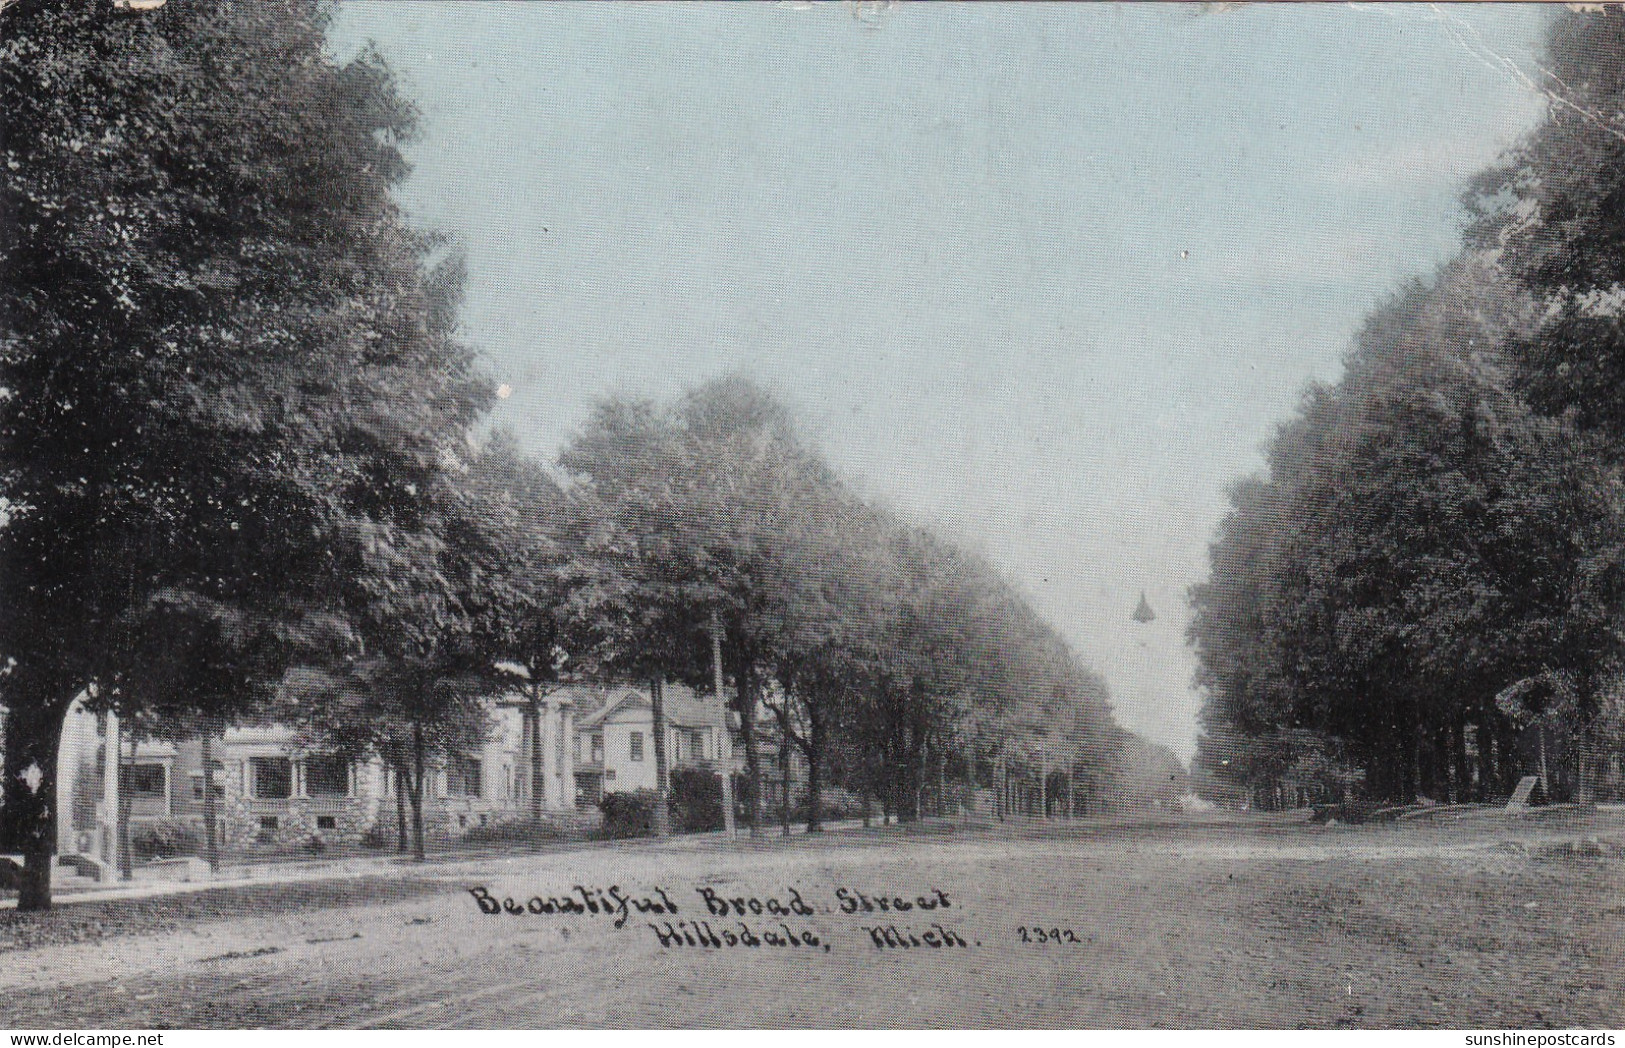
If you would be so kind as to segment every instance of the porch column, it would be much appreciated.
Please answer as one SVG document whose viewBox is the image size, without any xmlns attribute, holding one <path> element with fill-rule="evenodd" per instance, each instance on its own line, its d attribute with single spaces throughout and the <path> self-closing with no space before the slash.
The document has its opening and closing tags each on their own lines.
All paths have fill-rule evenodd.
<svg viewBox="0 0 1625 1048">
<path fill-rule="evenodd" d="M 527 702 L 521 710 L 521 742 L 520 751 L 523 756 L 523 765 L 516 772 L 519 784 L 518 795 L 532 818 L 539 818 L 542 812 L 541 795 L 541 773 L 538 762 L 540 757 L 538 734 L 539 710 L 533 699 Z"/>
<path fill-rule="evenodd" d="M 573 771 L 574 730 L 573 701 L 565 695 L 556 699 L 558 714 L 560 748 L 559 767 L 560 771 L 559 786 L 556 795 L 559 800 L 559 810 L 570 811 L 576 807 L 576 788 Z"/>
<path fill-rule="evenodd" d="M 554 778 L 556 773 L 555 742 L 557 735 L 555 709 L 555 700 L 552 696 L 541 699 L 539 713 L 535 720 L 534 739 L 540 759 L 541 779 L 536 785 L 539 792 L 535 802 L 535 811 L 556 809 L 558 793 Z"/>
<path fill-rule="evenodd" d="M 58 745 L 56 853 L 60 855 L 77 853 L 75 802 L 82 761 L 81 748 L 84 744 L 85 733 L 80 699 L 75 699 L 68 709 Z M 93 731 L 90 739 L 94 746 L 95 741 Z"/>
<path fill-rule="evenodd" d="M 105 732 L 101 741 L 103 752 L 103 791 L 102 808 L 99 829 L 101 857 L 104 862 L 117 867 L 119 859 L 118 828 L 118 816 L 120 808 L 120 723 L 117 715 L 110 711 L 106 714 Z"/>
</svg>

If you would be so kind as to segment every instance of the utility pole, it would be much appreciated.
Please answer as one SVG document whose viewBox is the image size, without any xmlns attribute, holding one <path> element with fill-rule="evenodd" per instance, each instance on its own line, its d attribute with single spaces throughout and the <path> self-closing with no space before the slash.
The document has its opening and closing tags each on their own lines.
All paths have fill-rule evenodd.
<svg viewBox="0 0 1625 1048">
<path fill-rule="evenodd" d="M 652 677 L 650 683 L 653 746 L 656 769 L 656 796 L 653 816 L 655 835 L 662 838 L 670 835 L 669 785 L 669 768 L 667 758 L 666 737 L 668 730 L 664 709 L 663 680 L 663 670 Z"/>
<path fill-rule="evenodd" d="M 721 784 L 724 830 L 730 841 L 734 835 L 735 828 L 732 781 L 732 760 L 731 731 L 723 688 L 723 675 L 721 645 L 722 630 L 718 613 L 713 608 L 710 619 L 714 686 L 717 699 L 722 709 L 722 722 L 718 740 L 718 759 L 721 769 Z"/>
<path fill-rule="evenodd" d="M 1045 743 L 1041 740 L 1039 745 L 1040 765 L 1040 784 L 1041 818 L 1048 819 L 1047 764 L 1047 752 Z"/>
<path fill-rule="evenodd" d="M 1551 791 L 1548 778 L 1546 743 L 1546 726 L 1544 718 L 1536 722 L 1539 751 L 1539 761 L 1540 783 L 1545 803 L 1552 804 Z"/>
<path fill-rule="evenodd" d="M 206 856 L 211 875 L 218 874 L 220 859 L 219 850 L 217 804 L 215 796 L 214 763 L 212 744 L 216 723 L 213 717 L 205 719 L 200 748 L 201 754 L 204 816 L 206 840 Z"/>
</svg>

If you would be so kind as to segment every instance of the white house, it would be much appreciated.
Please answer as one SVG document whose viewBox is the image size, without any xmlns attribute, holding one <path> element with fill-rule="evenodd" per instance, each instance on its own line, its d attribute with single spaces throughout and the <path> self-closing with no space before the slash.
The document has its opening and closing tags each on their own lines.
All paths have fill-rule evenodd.
<svg viewBox="0 0 1625 1048">
<path fill-rule="evenodd" d="M 656 787 L 652 700 L 647 686 L 625 686 L 576 690 L 574 698 L 585 712 L 577 723 L 573 740 L 577 802 L 582 807 L 594 805 L 603 794 Z M 668 683 L 662 689 L 666 726 L 666 754 L 669 768 L 696 767 L 719 770 L 726 720 L 723 705 L 713 694 L 697 694 L 686 686 Z"/>
<path fill-rule="evenodd" d="M 273 851 L 393 839 L 397 820 L 396 777 L 377 761 L 349 761 L 301 747 L 293 729 L 277 725 L 229 727 L 208 742 L 221 844 L 230 850 Z M 199 737 L 177 742 L 133 739 L 114 714 L 90 712 L 81 696 L 67 713 L 59 751 L 58 852 L 116 862 L 116 822 L 122 804 L 133 831 L 145 824 L 180 823 L 201 835 L 204 816 L 204 743 Z M 493 700 L 491 733 L 482 747 L 433 759 L 425 780 L 425 824 L 430 835 L 452 838 L 491 821 L 576 809 L 571 747 L 564 741 L 573 734 L 570 698 L 508 694 Z M 123 774 L 107 774 L 116 765 Z"/>
</svg>

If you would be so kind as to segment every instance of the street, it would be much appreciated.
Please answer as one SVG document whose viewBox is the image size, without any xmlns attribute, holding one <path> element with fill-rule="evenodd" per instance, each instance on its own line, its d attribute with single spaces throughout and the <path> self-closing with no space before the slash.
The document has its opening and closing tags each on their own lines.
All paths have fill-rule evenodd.
<svg viewBox="0 0 1625 1048">
<path fill-rule="evenodd" d="M 435 865 L 331 904 L 331 886 L 267 886 L 277 905 L 251 897 L 162 929 L 0 952 L 0 1025 L 11 1027 L 527 1027 L 860 1026 L 1479 1027 L 1618 1026 L 1625 1017 L 1625 967 L 1617 928 L 1625 906 L 1619 842 L 1625 839 L 1625 816 L 1601 811 L 1512 822 L 1504 817 L 1398 826 L 1323 827 L 1265 817 L 976 827 L 943 824 L 724 844 L 702 837 Z M 73 906 L 42 917 L 5 913 L 0 923 L 68 920 Z"/>
</svg>

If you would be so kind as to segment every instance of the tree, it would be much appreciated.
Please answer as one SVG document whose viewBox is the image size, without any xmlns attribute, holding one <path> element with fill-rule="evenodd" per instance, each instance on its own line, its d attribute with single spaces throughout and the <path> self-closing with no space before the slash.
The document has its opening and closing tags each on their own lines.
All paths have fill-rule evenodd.
<svg viewBox="0 0 1625 1048">
<path fill-rule="evenodd" d="M 433 476 L 444 453 L 484 409 L 470 354 L 444 339 L 444 301 L 422 261 L 432 245 L 404 224 L 389 191 L 407 170 L 398 148 L 414 118 L 376 55 L 337 66 L 323 49 L 329 8 L 286 0 L 252 4 L 205 0 L 139 13 L 59 0 L 21 0 L 0 12 L 0 109 L 5 115 L 0 302 L 0 495 L 10 510 L 0 540 L 7 599 L 0 603 L 0 649 L 17 664 L 6 684 L 5 804 L 0 809 L 0 845 L 26 854 L 23 908 L 48 907 L 57 746 L 66 706 L 91 681 L 127 695 L 149 694 L 136 637 L 179 604 L 273 638 L 286 634 L 327 601 L 329 585 L 398 523 L 372 516 L 375 492 Z M 252 692 L 197 684 L 192 698 L 224 717 Z"/>
<path fill-rule="evenodd" d="M 1471 787 L 1481 795 L 1512 771 L 1510 726 L 1491 698 L 1510 684 L 1555 664 L 1589 676 L 1609 645 L 1603 609 L 1615 584 L 1611 556 L 1597 557 L 1610 509 L 1564 424 L 1532 413 L 1516 394 L 1500 345 L 1518 329 L 1517 301 L 1480 257 L 1465 256 L 1430 284 L 1411 287 L 1367 322 L 1338 385 L 1313 391 L 1270 448 L 1270 477 L 1241 486 L 1212 553 L 1212 580 L 1195 590 L 1192 635 L 1203 665 L 1198 680 L 1209 688 L 1203 761 L 1234 774 L 1278 778 L 1289 768 L 1314 766 L 1347 739 L 1350 754 L 1368 770 L 1366 790 L 1387 799 L 1465 797 Z M 1479 753 L 1478 775 L 1468 765 L 1469 728 Z M 1256 746 L 1247 737 L 1274 736 L 1276 745 Z"/>
<path fill-rule="evenodd" d="M 699 552 L 684 529 L 686 500 L 678 487 L 686 471 L 674 431 L 648 405 L 612 402 L 600 407 L 586 428 L 561 455 L 561 464 L 572 476 L 568 545 L 574 555 L 566 571 L 568 584 L 565 612 L 576 650 L 587 653 L 598 673 L 649 683 L 651 691 L 656 769 L 655 831 L 662 836 L 670 832 L 662 684 L 674 673 L 697 674 L 698 623 L 694 609 L 705 599 L 704 580 L 696 566 Z"/>
<path fill-rule="evenodd" d="M 927 532 L 905 526 L 853 494 L 817 452 L 802 442 L 785 408 L 750 382 L 732 377 L 702 386 L 669 406 L 611 401 L 600 409 L 560 459 L 572 478 L 572 617 L 582 643 L 608 672 L 648 679 L 672 677 L 698 683 L 706 676 L 705 629 L 714 613 L 722 625 L 746 754 L 750 824 L 759 833 L 762 775 L 757 714 L 772 713 L 785 755 L 798 750 L 808 763 L 809 829 L 819 826 L 822 790 L 831 774 L 909 818 L 918 812 L 929 766 L 940 770 L 957 757 L 965 725 L 980 715 L 989 725 L 1035 717 L 1046 737 L 1084 739 L 1098 750 L 1110 718 L 1102 689 L 1020 596 L 986 562 Z"/>
<path fill-rule="evenodd" d="M 1495 255 L 1514 286 L 1538 306 L 1527 325 L 1507 342 L 1514 386 L 1546 423 L 1562 430 L 1570 453 L 1568 477 L 1578 496 L 1568 512 L 1588 553 L 1584 568 L 1590 592 L 1575 611 L 1587 622 L 1554 670 L 1533 676 L 1525 695 L 1536 707 L 1524 711 L 1536 718 L 1558 717 L 1580 738 L 1595 732 L 1607 737 L 1608 683 L 1617 676 L 1622 652 L 1614 631 L 1620 611 L 1617 576 L 1622 535 L 1616 509 L 1625 461 L 1625 315 L 1620 292 L 1625 271 L 1620 203 L 1625 197 L 1625 122 L 1619 117 L 1625 96 L 1625 17 L 1616 9 L 1562 11 L 1550 25 L 1539 85 L 1550 101 L 1546 120 L 1503 160 L 1480 178 L 1468 200 L 1479 217 L 1469 231 L 1470 242 Z M 1612 621 L 1605 631 L 1599 617 Z"/>
<path fill-rule="evenodd" d="M 377 541 L 371 559 L 352 572 L 353 584 L 336 592 L 347 600 L 333 609 L 349 624 L 356 644 L 340 658 L 295 668 L 283 680 L 278 717 L 300 727 L 307 741 L 355 759 L 378 758 L 394 772 L 398 795 L 410 803 L 413 856 L 424 859 L 424 790 L 431 757 L 447 763 L 484 744 L 489 731 L 489 696 L 503 682 L 498 663 L 512 658 L 516 646 L 534 648 L 552 641 L 558 563 L 550 536 L 558 491 L 504 438 L 474 452 L 424 489 L 404 490 L 392 516 L 414 518 L 416 543 Z M 540 681 L 542 655 L 526 653 Z"/>
<path fill-rule="evenodd" d="M 541 818 L 545 788 L 541 733 L 541 701 L 544 694 L 578 672 L 570 665 L 563 617 L 568 561 L 562 541 L 567 509 L 563 492 L 538 462 L 520 452 L 510 436 L 499 431 L 472 463 L 462 485 L 468 490 L 470 516 L 475 526 L 468 536 L 470 549 L 480 550 L 482 593 L 470 609 L 477 642 L 485 652 L 502 653 L 498 666 L 517 667 L 528 691 L 527 732 L 530 742 L 532 816 Z"/>
<path fill-rule="evenodd" d="M 760 832 L 761 765 L 756 729 L 761 682 L 773 676 L 765 662 L 769 605 L 774 598 L 771 563 L 793 536 L 788 522 L 798 498 L 827 476 L 827 467 L 800 446 L 783 408 L 757 387 L 739 379 L 725 379 L 697 389 L 667 410 L 645 403 L 605 403 L 560 457 L 561 466 L 574 478 L 575 528 L 571 548 L 578 552 L 570 602 L 580 637 L 606 672 L 642 680 L 680 679 L 700 685 L 707 678 L 707 626 L 714 612 L 723 624 L 746 752 L 752 832 Z M 657 761 L 662 759 L 663 725 L 655 724 Z"/>
<path fill-rule="evenodd" d="M 821 832 L 823 794 L 842 735 L 860 735 L 857 719 L 865 693 L 875 682 L 883 639 L 880 632 L 889 564 L 884 557 L 887 522 L 821 468 L 804 477 L 803 491 L 784 503 L 780 518 L 786 534 L 768 550 L 765 590 L 771 595 L 764 609 L 764 657 L 773 667 L 777 688 L 773 710 L 780 724 L 783 746 L 795 745 L 807 765 L 807 831 Z"/>
</svg>

